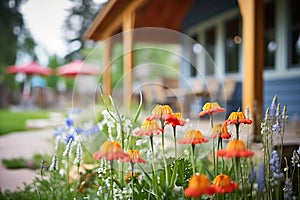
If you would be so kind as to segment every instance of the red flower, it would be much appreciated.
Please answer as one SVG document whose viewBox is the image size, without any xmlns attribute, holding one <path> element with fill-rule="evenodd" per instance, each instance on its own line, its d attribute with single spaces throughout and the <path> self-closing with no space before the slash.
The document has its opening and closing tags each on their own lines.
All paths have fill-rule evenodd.
<svg viewBox="0 0 300 200">
<path fill-rule="evenodd" d="M 216 176 L 213 182 L 212 188 L 213 187 L 216 193 L 229 193 L 233 191 L 237 188 L 238 185 L 236 183 L 232 182 L 231 178 L 227 175 L 223 174 L 219 174 L 221 175 Z"/>
<path fill-rule="evenodd" d="M 215 124 L 213 128 L 212 129 L 212 136 L 210 137 L 214 138 L 218 138 L 221 137 L 223 139 L 229 139 L 231 138 L 231 134 L 228 131 L 228 129 L 226 125 L 224 124 Z"/>
<path fill-rule="evenodd" d="M 186 122 L 183 118 L 181 114 L 182 113 L 175 113 L 171 114 L 168 114 L 165 119 L 165 124 L 168 124 L 174 127 L 177 126 L 184 126 Z"/>
<path fill-rule="evenodd" d="M 233 124 L 240 124 L 238 123 L 251 124 L 252 122 L 252 120 L 246 118 L 243 112 L 237 111 L 239 112 L 232 112 L 229 116 L 227 120 L 225 122 L 226 125 Z"/>
<path fill-rule="evenodd" d="M 141 128 L 142 129 L 137 131 L 134 133 L 138 136 L 142 136 L 147 135 L 145 136 L 159 135 L 162 131 L 163 133 L 163 130 L 155 120 L 150 120 L 152 119 L 147 118 L 145 122 L 143 124 Z"/>
<path fill-rule="evenodd" d="M 244 142 L 240 140 L 231 140 L 227 145 L 226 149 L 224 149 L 217 151 L 217 156 L 225 157 L 229 158 L 238 157 L 252 157 L 254 154 L 255 153 L 251 151 L 246 149 Z"/>
<path fill-rule="evenodd" d="M 210 195 L 214 194 L 214 190 L 211 185 L 210 182 L 210 181 L 205 175 L 201 174 L 199 175 L 194 175 L 190 180 L 188 186 L 185 190 L 184 192 L 187 197 L 201 197 L 201 195 L 206 194 Z"/>
<path fill-rule="evenodd" d="M 207 143 L 209 140 L 208 139 L 203 137 L 202 133 L 198 130 L 189 130 L 185 133 L 184 138 L 178 140 L 178 143 L 181 144 L 190 144 L 194 145 L 196 144 Z"/>
<path fill-rule="evenodd" d="M 145 164 L 146 162 L 142 157 L 138 150 L 128 150 L 127 153 L 130 157 L 130 162 L 135 163 L 143 163 Z"/>
<path fill-rule="evenodd" d="M 202 109 L 204 111 L 201 111 L 199 115 L 201 116 L 205 116 L 207 114 L 216 114 L 220 112 L 226 112 L 226 109 L 225 108 L 221 108 L 217 102 L 209 102 L 205 103 Z"/>
<path fill-rule="evenodd" d="M 124 152 L 123 151 L 121 146 L 119 142 L 113 141 L 105 141 L 100 148 L 101 149 L 93 154 L 94 159 L 99 160 L 103 158 L 105 158 L 110 161 L 117 160 L 125 161 L 126 162 L 130 161 L 130 159 L 129 155 Z"/>
</svg>

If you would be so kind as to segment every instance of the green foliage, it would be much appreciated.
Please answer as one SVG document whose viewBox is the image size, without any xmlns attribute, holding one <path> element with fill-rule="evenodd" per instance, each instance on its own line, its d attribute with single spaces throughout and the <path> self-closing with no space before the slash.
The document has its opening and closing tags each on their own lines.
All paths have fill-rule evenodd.
<svg viewBox="0 0 300 200">
<path fill-rule="evenodd" d="M 66 34 L 66 40 L 69 45 L 71 51 L 66 57 L 68 60 L 77 59 L 81 57 L 81 51 L 85 46 L 83 39 L 83 35 L 90 25 L 94 19 L 100 6 L 93 2 L 93 0 L 71 0 L 72 3 L 69 14 L 66 18 L 64 27 L 68 32 L 73 34 Z M 74 21 L 78 22 L 80 23 L 74 23 Z"/>
<path fill-rule="evenodd" d="M 191 177 L 193 172 L 192 173 L 192 168 L 191 164 L 189 160 L 185 158 L 180 158 L 177 160 L 178 164 L 178 170 L 177 175 L 176 186 L 180 187 L 181 185 L 184 188 L 186 188 L 188 184 L 188 182 L 190 178 Z M 174 164 L 172 162 L 171 170 L 173 170 L 173 168 Z"/>
<path fill-rule="evenodd" d="M 12 132 L 21 131 L 25 131 L 26 129 L 26 124 L 25 124 L 27 119 L 45 119 L 49 117 L 48 115 L 48 111 L 35 111 L 27 112 L 23 111 L 17 112 L 12 112 L 8 110 L 0 110 L 0 135 L 8 134 L 8 133 Z"/>
<path fill-rule="evenodd" d="M 3 80 L 4 85 L 10 85 L 12 88 L 13 80 L 13 76 L 4 76 L 5 72 L 7 66 L 15 64 L 17 57 L 17 53 L 22 56 L 22 55 L 26 55 L 34 58 L 35 56 L 34 50 L 35 42 L 32 37 L 29 31 L 25 28 L 23 17 L 20 11 L 21 5 L 27 0 L 17 0 L 13 1 L 0 1 L 0 27 L 1 31 L 0 44 L 0 49 L 2 49 L 0 56 L 0 80 Z"/>
<path fill-rule="evenodd" d="M 22 158 L 14 158 L 12 159 L 4 159 L 3 158 L 2 163 L 6 168 L 11 169 L 27 168 L 28 166 L 28 161 L 26 159 Z"/>
</svg>

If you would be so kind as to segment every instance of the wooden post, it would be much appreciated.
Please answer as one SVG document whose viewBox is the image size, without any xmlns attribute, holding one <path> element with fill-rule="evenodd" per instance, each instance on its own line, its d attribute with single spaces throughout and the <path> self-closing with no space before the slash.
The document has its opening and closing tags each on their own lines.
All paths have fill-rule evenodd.
<svg viewBox="0 0 300 200">
<path fill-rule="evenodd" d="M 105 41 L 104 58 L 104 64 L 103 81 L 103 89 L 104 95 L 111 95 L 112 93 L 111 73 L 111 60 L 112 46 L 111 39 L 109 38 Z"/>
<path fill-rule="evenodd" d="M 263 78 L 264 56 L 264 0 L 238 0 L 239 5 L 243 21 L 243 68 L 243 85 L 242 89 L 243 93 L 243 110 L 245 110 L 248 106 L 252 115 L 253 123 L 253 132 L 254 136 L 253 138 L 254 142 L 258 142 L 261 140 L 260 133 L 260 124 L 263 114 Z"/>
<path fill-rule="evenodd" d="M 124 86 L 123 93 L 124 91 L 123 98 L 123 102 L 124 106 L 128 106 L 132 94 L 133 76 L 133 51 L 132 53 L 133 47 L 133 33 L 135 18 L 135 11 L 131 11 L 131 12 L 124 13 L 123 20 L 123 41 L 124 47 L 123 51 L 124 59 L 124 67 L 123 65 L 124 70 L 123 75 L 124 73 L 124 83 L 123 88 Z"/>
</svg>

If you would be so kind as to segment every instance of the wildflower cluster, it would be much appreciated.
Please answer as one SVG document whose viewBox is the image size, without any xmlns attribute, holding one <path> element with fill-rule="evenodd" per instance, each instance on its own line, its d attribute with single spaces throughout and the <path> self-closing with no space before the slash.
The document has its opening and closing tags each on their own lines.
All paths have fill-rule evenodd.
<svg viewBox="0 0 300 200">
<path fill-rule="evenodd" d="M 287 110 L 285 106 L 281 109 L 275 97 L 270 108 L 266 112 L 265 118 L 261 124 L 262 143 L 263 149 L 262 154 L 256 154 L 248 140 L 248 134 L 247 129 L 252 123 L 249 110 L 229 113 L 229 117 L 222 122 L 215 123 L 216 115 L 227 111 L 216 102 L 206 102 L 199 113 L 200 117 L 209 115 L 210 129 L 206 132 L 195 127 L 189 128 L 188 120 L 184 119 L 180 113 L 174 113 L 169 105 L 156 105 L 151 111 L 149 115 L 138 121 L 142 106 L 138 107 L 135 117 L 131 120 L 120 114 L 112 98 L 110 107 L 106 105 L 97 122 L 98 129 L 91 125 L 83 127 L 78 118 L 79 110 L 70 113 L 64 126 L 56 129 L 56 151 L 48 168 L 46 160 L 42 162 L 40 181 L 35 182 L 35 187 L 40 199 L 44 199 L 47 190 L 52 192 L 49 198 L 58 199 L 186 199 L 192 198 L 211 199 L 300 199 L 299 193 L 294 183 L 300 179 L 295 179 L 295 175 L 299 176 L 300 166 L 300 148 L 294 151 L 291 160 L 283 159 L 281 144 L 277 147 L 273 140 L 276 136 L 282 143 L 287 117 Z M 66 192 L 59 196 L 59 189 Z M 285 164 L 285 169 L 280 168 Z M 201 117 L 199 123 L 203 122 Z"/>
</svg>

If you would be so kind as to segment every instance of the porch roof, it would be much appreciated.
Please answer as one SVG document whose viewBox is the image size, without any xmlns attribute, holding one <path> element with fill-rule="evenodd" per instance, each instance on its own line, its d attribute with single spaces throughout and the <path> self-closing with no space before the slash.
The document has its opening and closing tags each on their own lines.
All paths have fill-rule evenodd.
<svg viewBox="0 0 300 200">
<path fill-rule="evenodd" d="M 193 4 L 194 0 L 183 0 L 139 0 L 135 1 L 121 0 L 110 0 L 103 8 L 99 13 L 89 28 L 84 35 L 84 39 L 88 39 L 96 41 L 104 40 L 111 36 L 116 34 L 122 32 L 122 28 L 123 18 L 125 13 L 135 11 L 135 15 L 134 28 L 151 27 L 157 27 L 171 29 L 177 31 L 181 31 L 183 21 L 188 11 Z"/>
</svg>

